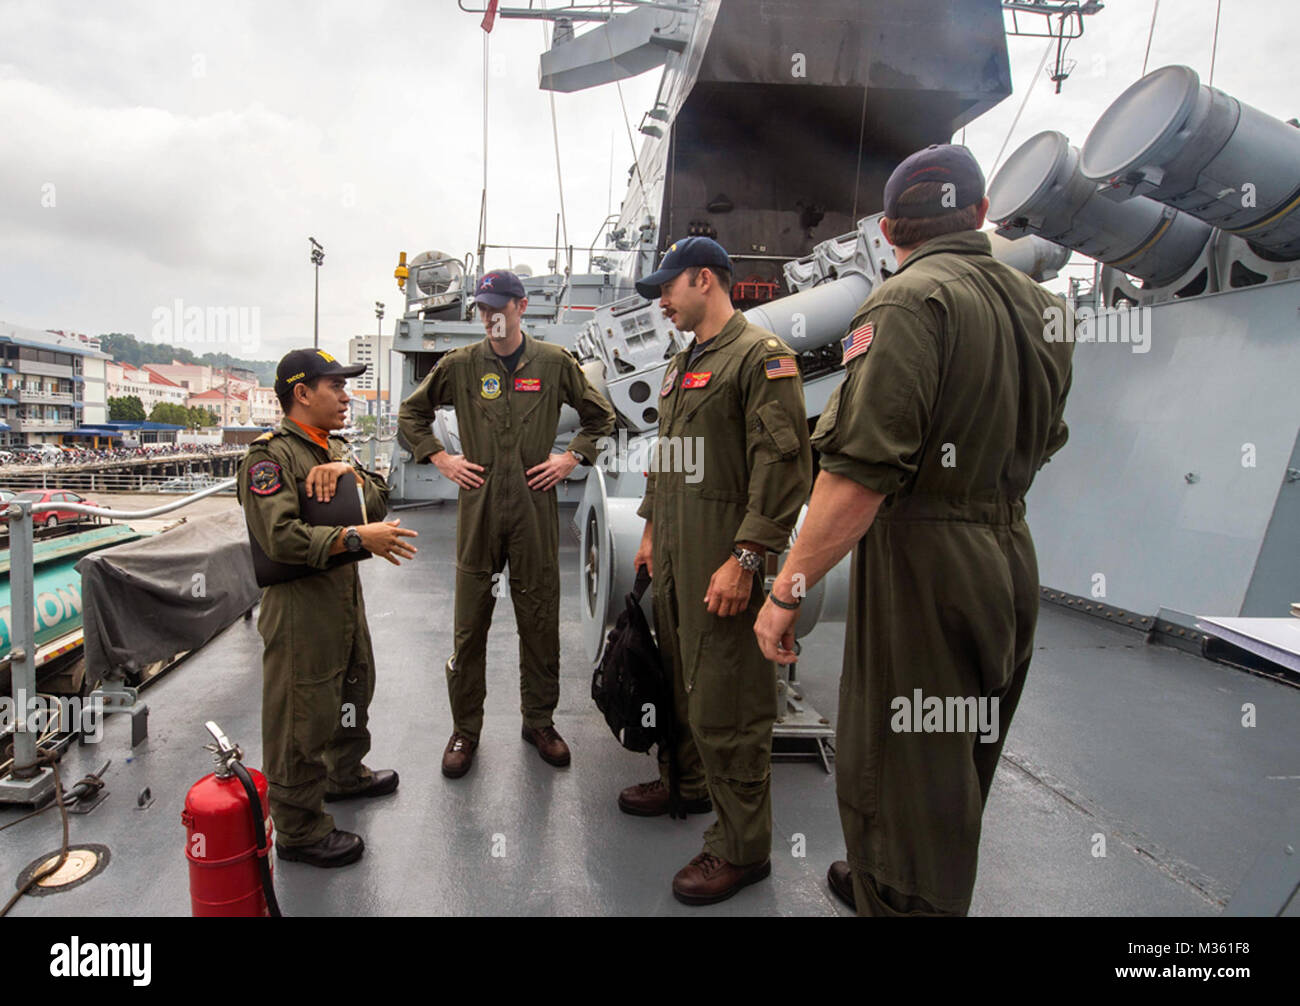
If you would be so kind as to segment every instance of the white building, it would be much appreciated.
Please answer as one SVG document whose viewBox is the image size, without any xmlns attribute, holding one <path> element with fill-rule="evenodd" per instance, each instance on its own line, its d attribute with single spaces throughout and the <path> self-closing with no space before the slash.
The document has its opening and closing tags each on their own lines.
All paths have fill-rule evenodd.
<svg viewBox="0 0 1300 1006">
<path fill-rule="evenodd" d="M 85 424 L 105 421 L 105 364 L 110 359 L 100 351 L 98 339 L 79 334 L 50 330 L 42 331 L 0 322 L 0 443 L 8 445 L 58 443 Z"/>
<path fill-rule="evenodd" d="M 110 360 L 106 362 L 105 373 L 108 397 L 136 396 L 140 399 L 147 417 L 155 406 L 163 403 L 174 404 L 186 407 L 191 392 L 160 373 L 151 365 L 137 368 L 127 364 L 119 364 Z"/>
<path fill-rule="evenodd" d="M 273 426 L 278 425 L 282 417 L 282 411 L 275 393 L 274 388 L 258 386 L 248 392 L 250 419 L 251 425 L 266 426 Z"/>
<path fill-rule="evenodd" d="M 364 335 L 350 338 L 348 346 L 350 364 L 364 364 L 368 366 L 368 371 L 358 377 L 350 379 L 350 388 L 360 391 L 376 391 L 376 376 L 382 379 L 383 398 L 386 402 L 392 400 L 387 390 L 392 388 L 392 376 L 391 357 L 393 342 L 393 336 Z M 377 374 L 377 360 L 382 369 L 382 374 Z"/>
</svg>

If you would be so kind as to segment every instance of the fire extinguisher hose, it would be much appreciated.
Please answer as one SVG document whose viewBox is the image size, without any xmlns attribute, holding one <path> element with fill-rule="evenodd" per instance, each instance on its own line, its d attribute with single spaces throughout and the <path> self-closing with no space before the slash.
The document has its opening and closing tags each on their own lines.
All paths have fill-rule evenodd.
<svg viewBox="0 0 1300 1006">
<path fill-rule="evenodd" d="M 253 815 L 255 833 L 259 854 L 258 859 L 263 888 L 270 917 L 283 917 L 276 897 L 269 865 L 270 850 L 268 846 L 264 820 L 265 814 L 255 785 L 248 771 L 239 760 L 232 760 L 231 768 L 242 784 L 246 792 Z"/>
</svg>

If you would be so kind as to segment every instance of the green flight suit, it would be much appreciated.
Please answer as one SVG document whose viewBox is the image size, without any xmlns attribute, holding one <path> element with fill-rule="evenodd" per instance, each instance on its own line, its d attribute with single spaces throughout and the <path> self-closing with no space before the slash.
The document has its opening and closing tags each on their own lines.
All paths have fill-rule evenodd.
<svg viewBox="0 0 1300 1006">
<path fill-rule="evenodd" d="M 269 804 L 278 843 L 285 846 L 309 845 L 333 831 L 334 821 L 323 807 L 324 792 L 346 792 L 366 786 L 372 773 L 361 761 L 369 749 L 368 708 L 374 691 L 375 669 L 357 562 L 326 570 L 330 549 L 342 528 L 308 525 L 299 518 L 298 486 L 313 467 L 333 461 L 352 461 L 350 445 L 342 438 L 330 436 L 326 451 L 290 420 L 285 419 L 278 429 L 251 444 L 238 469 L 237 493 L 253 536 L 271 560 L 319 567 L 322 572 L 263 588 L 258 625 L 264 644 L 262 713 L 263 771 L 269 782 Z M 382 519 L 387 510 L 388 488 L 381 477 L 357 467 L 362 479 L 367 523 Z M 338 492 L 356 491 L 346 474 L 337 483 Z"/>
<path fill-rule="evenodd" d="M 1038 606 L 1037 565 L 1023 500 L 1036 472 L 1067 439 L 1062 413 L 1071 378 L 1072 343 L 1045 339 L 1046 310 L 1066 311 L 1064 302 L 1018 271 L 992 258 L 987 236 L 971 230 L 926 241 L 862 304 L 844 344 L 869 336 L 866 350 L 853 357 L 813 436 L 822 467 L 887 496 L 854 553 L 837 729 L 837 794 L 860 914 L 966 914 L 973 889 L 983 807 L 1029 665 Z M 997 700 L 997 730 L 977 731 L 957 717 L 959 700 Z M 908 713 L 939 698 L 953 715 L 925 722 Z"/>
<path fill-rule="evenodd" d="M 556 492 L 531 490 L 525 472 L 549 457 L 563 404 L 578 411 L 581 426 L 568 448 L 593 465 L 601 450 L 600 439 L 614 432 L 614 413 L 606 400 L 591 385 L 574 357 L 565 349 L 524 335 L 524 348 L 512 374 L 507 374 L 487 340 L 448 352 L 399 408 L 399 431 L 420 464 L 445 448 L 429 428 L 439 406 L 455 408 L 464 458 L 483 467 L 483 486 L 459 491 L 458 502 L 454 653 L 446 674 L 455 730 L 477 742 L 482 728 L 486 683 L 486 640 L 502 572 L 507 566 L 519 637 L 522 723 L 531 728 L 550 727 L 559 695 L 559 620 L 558 513 Z"/>
<path fill-rule="evenodd" d="M 718 818 L 705 833 L 705 849 L 737 866 L 753 865 L 769 858 L 772 832 L 770 785 L 772 730 L 777 713 L 776 666 L 760 652 L 752 627 L 764 600 L 761 578 L 756 577 L 746 612 L 726 618 L 709 613 L 704 602 L 711 578 L 741 540 L 763 545 L 769 552 L 783 552 L 811 485 L 812 463 L 802 386 L 792 351 L 775 335 L 751 324 L 738 310 L 688 367 L 689 348 L 672 359 L 660 395 L 660 416 L 655 458 L 638 515 L 652 521 L 654 609 L 657 641 L 672 670 L 679 739 L 676 752 L 683 797 L 710 795 Z M 667 752 L 660 752 L 661 776 L 668 782 Z"/>
</svg>

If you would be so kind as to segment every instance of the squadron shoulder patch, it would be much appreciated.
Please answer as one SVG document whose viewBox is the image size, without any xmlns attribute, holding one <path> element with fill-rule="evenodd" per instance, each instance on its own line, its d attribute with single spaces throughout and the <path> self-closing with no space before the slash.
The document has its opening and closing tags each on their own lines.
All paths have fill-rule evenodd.
<svg viewBox="0 0 1300 1006">
<path fill-rule="evenodd" d="M 794 356 L 780 356 L 770 358 L 765 361 L 765 373 L 768 380 L 798 376 L 799 371 Z"/>
<path fill-rule="evenodd" d="M 666 376 L 660 391 L 661 397 L 666 397 L 674 388 L 677 375 L 677 368 L 673 367 L 669 371 Z"/>
<path fill-rule="evenodd" d="M 481 396 L 485 399 L 491 400 L 498 398 L 501 392 L 501 385 L 499 376 L 494 373 L 485 374 L 481 379 Z"/>
<path fill-rule="evenodd" d="M 841 343 L 842 351 L 842 361 L 845 365 L 852 359 L 866 352 L 870 346 L 874 336 L 874 324 L 869 322 L 855 329 L 842 339 Z"/>
<path fill-rule="evenodd" d="M 682 384 L 682 389 L 691 389 L 702 388 L 708 385 L 713 372 L 688 372 L 684 374 Z"/>
<path fill-rule="evenodd" d="M 281 467 L 275 462 L 267 460 L 258 462 L 251 466 L 248 471 L 249 483 L 249 489 L 255 494 L 264 496 L 272 494 L 281 488 L 283 484 Z"/>
<path fill-rule="evenodd" d="M 517 392 L 541 392 L 541 383 L 539 378 L 514 378 L 514 390 Z"/>
</svg>

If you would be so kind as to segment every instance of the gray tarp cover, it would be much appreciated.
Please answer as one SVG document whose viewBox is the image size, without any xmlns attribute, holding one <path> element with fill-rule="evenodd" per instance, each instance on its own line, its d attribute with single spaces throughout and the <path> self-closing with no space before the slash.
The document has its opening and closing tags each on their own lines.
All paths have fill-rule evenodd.
<svg viewBox="0 0 1300 1006">
<path fill-rule="evenodd" d="M 201 646 L 258 602 L 261 593 L 255 582 L 247 531 L 242 510 L 199 517 L 160 534 L 89 554 L 76 564 L 81 575 L 87 680 L 95 686 L 109 670 L 121 669 L 133 674 L 149 664 Z"/>
</svg>

